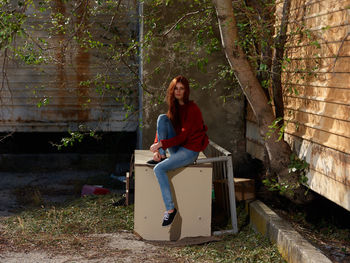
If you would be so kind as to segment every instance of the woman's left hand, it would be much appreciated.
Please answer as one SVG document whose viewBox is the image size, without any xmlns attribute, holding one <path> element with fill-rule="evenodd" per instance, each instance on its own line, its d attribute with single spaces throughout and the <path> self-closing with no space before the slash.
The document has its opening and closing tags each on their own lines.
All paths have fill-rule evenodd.
<svg viewBox="0 0 350 263">
<path fill-rule="evenodd" d="M 153 152 L 155 152 L 160 148 L 162 147 L 162 143 L 160 142 L 156 142 L 158 143 L 153 144 L 150 146 L 150 150 Z"/>
</svg>

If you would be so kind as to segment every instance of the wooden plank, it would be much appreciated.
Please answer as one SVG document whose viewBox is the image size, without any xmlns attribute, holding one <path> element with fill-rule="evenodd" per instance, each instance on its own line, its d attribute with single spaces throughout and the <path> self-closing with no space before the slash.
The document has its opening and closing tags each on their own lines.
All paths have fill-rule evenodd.
<svg viewBox="0 0 350 263">
<path fill-rule="evenodd" d="M 303 12 L 303 16 L 307 17 L 317 15 L 323 15 L 328 13 L 335 12 L 340 9 L 342 9 L 350 4 L 349 0 L 316 0 L 312 1 L 308 1 L 301 5 L 299 1 L 292 1 L 291 9 L 291 14 L 300 13 L 300 10 L 304 11 Z"/>
<path fill-rule="evenodd" d="M 313 127 L 317 129 L 323 130 L 334 134 L 350 138 L 350 120 L 346 121 L 336 119 L 308 113 L 300 111 L 292 110 L 291 111 L 285 110 L 286 114 L 286 119 L 296 123 L 300 123 L 305 125 L 309 127 Z"/>
<path fill-rule="evenodd" d="M 332 103 L 326 102 L 307 99 L 305 98 L 289 97 L 285 96 L 284 99 L 284 105 L 288 115 L 288 110 L 297 110 L 310 113 L 324 116 L 341 120 L 350 121 L 350 105 L 343 105 Z"/>
<path fill-rule="evenodd" d="M 335 71 L 334 67 L 337 67 L 337 64 L 331 65 L 326 66 L 328 67 L 320 68 L 313 68 L 317 66 L 317 64 L 309 61 L 310 67 L 306 68 L 299 67 L 293 68 L 286 68 L 283 72 L 282 74 L 287 74 L 291 75 L 292 74 L 299 75 L 299 78 L 303 79 L 303 78 L 307 79 L 311 79 L 312 77 L 316 77 L 321 76 L 324 74 L 332 74 L 336 73 L 346 75 L 344 76 L 348 75 L 348 71 L 342 71 L 344 70 L 336 71 Z"/>
<path fill-rule="evenodd" d="M 239 201 L 250 200 L 255 199 L 255 182 L 253 179 L 243 178 L 234 178 L 235 197 L 237 201 Z M 224 207 L 224 202 L 225 204 L 224 198 L 225 198 L 224 194 L 228 191 L 227 183 L 227 179 L 223 179 L 221 180 L 215 180 L 213 181 L 215 196 L 215 203 L 217 204 L 221 204 L 221 207 Z M 222 189 L 225 188 L 224 192 Z"/>
<path fill-rule="evenodd" d="M 285 134 L 285 140 L 290 144 L 292 148 L 298 155 L 300 159 L 304 159 L 309 164 L 311 169 L 331 178 L 348 186 L 350 186 L 350 155 L 342 152 L 337 151 L 316 143 L 307 140 L 303 140 L 293 135 Z"/>
<path fill-rule="evenodd" d="M 236 200 L 241 201 L 246 200 L 250 200 L 255 199 L 255 183 L 253 179 L 241 178 L 234 178 L 235 194 Z"/>
<path fill-rule="evenodd" d="M 334 103 L 343 104 L 347 105 L 349 103 L 350 99 L 350 88 L 348 89 L 336 88 L 320 87 L 306 86 L 295 86 L 292 88 L 295 88 L 299 94 L 295 96 L 295 92 L 293 90 L 293 97 L 301 97 L 315 100 Z M 284 87 L 284 89 L 288 89 L 288 85 Z"/>
<path fill-rule="evenodd" d="M 304 42 L 298 43 L 300 42 L 295 42 L 291 41 L 287 42 L 286 51 L 287 57 L 291 59 L 308 59 L 315 60 L 318 58 L 323 59 L 324 57 L 329 58 L 334 58 L 334 56 L 338 55 L 338 57 L 346 57 L 350 56 L 350 39 L 343 41 L 343 39 L 337 41 L 333 41 L 329 43 L 326 43 L 321 39 L 318 40 L 319 47 L 309 41 L 304 43 Z"/>
<path fill-rule="evenodd" d="M 289 82 L 301 85 L 323 86 L 326 86 L 344 88 L 349 89 L 350 87 L 349 85 L 350 81 L 350 74 L 346 73 L 340 73 L 334 72 L 336 73 L 318 73 L 309 76 L 303 77 L 303 74 L 294 73 L 292 74 L 282 73 L 282 82 Z"/>
<path fill-rule="evenodd" d="M 331 178 L 324 175 L 313 170 L 311 170 L 307 176 L 309 178 L 308 183 L 311 189 L 316 192 L 330 200 L 336 203 L 349 211 L 350 211 L 350 186 L 348 186 Z"/>
<path fill-rule="evenodd" d="M 302 124 L 297 125 L 297 124 L 289 122 L 286 126 L 285 132 L 288 134 L 294 135 L 301 138 L 312 141 L 316 143 L 320 144 L 333 149 L 349 154 L 350 152 L 350 139 L 342 136 L 337 135 L 311 127 L 308 127 Z"/>
<path fill-rule="evenodd" d="M 311 33 L 319 36 L 325 42 L 342 41 L 347 34 L 349 25 L 348 23 L 344 24 L 340 24 L 330 28 L 327 28 L 327 30 L 322 29 L 328 25 L 325 23 L 321 25 L 317 25 L 310 29 Z M 308 38 L 302 39 L 302 42 L 298 42 L 301 40 L 297 37 L 295 37 L 293 41 L 289 41 L 290 45 L 294 45 L 308 43 L 311 41 Z M 288 34 L 287 35 L 291 38 L 293 37 L 292 36 Z"/>
<path fill-rule="evenodd" d="M 312 13 L 304 12 L 304 10 L 298 10 L 290 13 L 290 18 L 293 18 L 290 21 L 296 22 L 301 24 L 305 24 L 306 28 L 312 29 L 316 27 L 317 28 L 321 28 L 318 26 L 328 26 L 332 27 L 340 25 L 347 21 L 347 11 L 346 6 L 343 6 L 338 3 L 333 5 L 333 7 L 327 6 L 324 9 L 320 10 L 316 13 Z"/>
<path fill-rule="evenodd" d="M 300 86 L 304 86 L 318 88 L 326 88 L 343 89 L 347 89 L 342 87 L 330 86 L 326 84 L 328 83 L 318 83 L 321 85 L 304 84 L 299 84 L 286 81 L 287 82 L 282 82 L 283 87 L 288 86 L 288 88 L 284 88 L 283 92 L 287 92 L 291 93 L 289 86 L 291 87 L 295 86 L 296 88 Z M 294 92 L 293 93 L 294 95 Z"/>
<path fill-rule="evenodd" d="M 341 6 L 345 6 L 349 4 L 349 0 L 338 0 L 340 1 L 334 0 L 313 0 L 309 1 L 304 1 L 302 5 L 300 1 L 292 1 L 291 9 L 291 12 L 295 12 L 298 10 L 304 10 L 309 13 L 318 13 L 322 11 L 323 10 L 332 10 L 338 8 L 339 4 Z"/>
<path fill-rule="evenodd" d="M 296 60 L 296 59 L 291 60 L 291 63 L 287 65 L 285 71 L 294 71 L 298 69 L 301 69 L 306 70 L 310 72 L 314 71 L 317 72 L 334 72 L 332 71 L 339 72 L 350 72 L 350 56 L 348 57 L 338 57 L 336 61 L 335 61 L 334 57 L 332 58 L 323 58 L 311 60 L 309 59 L 300 59 Z"/>
</svg>

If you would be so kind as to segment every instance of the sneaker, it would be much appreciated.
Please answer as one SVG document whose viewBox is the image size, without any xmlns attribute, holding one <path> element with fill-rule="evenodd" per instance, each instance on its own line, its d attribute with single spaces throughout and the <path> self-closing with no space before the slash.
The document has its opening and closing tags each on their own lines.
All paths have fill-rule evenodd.
<svg viewBox="0 0 350 263">
<path fill-rule="evenodd" d="M 164 214 L 162 226 L 164 226 L 162 227 L 170 225 L 173 221 L 177 213 L 177 211 L 175 207 L 174 210 L 172 213 L 168 213 L 167 210 Z"/>
<path fill-rule="evenodd" d="M 163 161 L 168 158 L 163 158 L 159 161 L 156 161 L 152 159 L 148 161 L 147 162 L 148 165 L 150 166 L 154 166 Z"/>
</svg>

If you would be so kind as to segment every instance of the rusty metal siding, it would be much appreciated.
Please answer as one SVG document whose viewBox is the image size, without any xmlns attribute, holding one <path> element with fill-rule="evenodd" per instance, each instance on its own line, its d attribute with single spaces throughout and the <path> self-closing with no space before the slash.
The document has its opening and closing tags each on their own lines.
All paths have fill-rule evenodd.
<svg viewBox="0 0 350 263">
<path fill-rule="evenodd" d="M 249 104 L 247 104 L 246 119 L 246 151 L 252 155 L 252 157 L 262 160 L 264 160 L 264 153 L 265 155 L 264 147 L 264 143 L 263 139 L 260 135 L 259 129 L 253 112 Z"/>
<path fill-rule="evenodd" d="M 350 211 L 350 82 L 350 0 L 332 1 L 325 0 L 311 1 L 293 0 L 290 14 L 289 35 L 285 56 L 291 59 L 282 76 L 284 91 L 285 119 L 289 121 L 286 128 L 285 138 L 301 158 L 305 158 L 310 164 L 310 171 L 308 175 L 310 188 L 316 192 L 335 202 Z M 307 29 L 310 37 L 293 36 L 293 31 L 303 23 Z M 290 92 L 293 88 L 298 92 Z"/>
<path fill-rule="evenodd" d="M 0 132 L 18 131 L 25 132 L 36 132 L 78 130 L 82 125 L 86 128 L 95 129 L 99 131 L 136 131 L 138 124 L 137 114 L 132 114 L 126 119 L 127 113 L 121 101 L 121 93 L 125 93 L 127 88 L 130 91 L 126 97 L 137 111 L 138 102 L 138 83 L 131 71 L 123 64 L 116 65 L 117 71 L 112 71 L 107 75 L 110 79 L 109 83 L 117 87 L 115 90 L 104 91 L 101 95 L 97 92 L 95 87 L 80 85 L 81 81 L 86 81 L 101 73 L 106 73 L 105 64 L 109 63 L 102 53 L 90 49 L 88 52 L 74 41 L 70 41 L 67 52 L 63 51 L 59 41 L 66 40 L 64 35 L 59 34 L 50 38 L 45 30 L 32 30 L 31 26 L 41 22 L 37 20 L 29 20 L 27 26 L 34 38 L 39 36 L 48 41 L 54 47 L 51 51 L 56 62 L 37 66 L 29 66 L 15 60 L 11 60 L 6 67 L 6 79 L 4 88 L 0 90 Z M 126 42 L 137 30 L 137 7 L 135 1 L 125 1 L 126 6 L 121 5 L 120 10 L 123 17 L 115 21 L 115 25 L 118 29 L 121 36 Z M 76 23 L 94 23 L 95 27 L 90 30 L 93 35 L 102 36 L 103 32 L 97 27 L 103 22 L 107 25 L 113 16 L 104 16 L 100 15 L 85 21 L 77 19 Z M 70 7 L 64 1 L 56 0 L 53 5 L 60 13 L 68 13 Z M 137 58 L 128 60 L 137 70 Z M 43 21 L 48 20 L 47 14 L 43 14 Z M 21 44 L 25 40 L 17 39 L 17 44 Z M 46 97 L 47 105 L 41 104 Z M 31 14 L 34 10 L 28 9 L 27 13 Z M 0 61 L 3 61 L 3 54 L 0 54 Z M 2 71 L 3 64 L 1 63 L 0 70 Z M 123 12 L 128 9 L 132 11 Z"/>
<path fill-rule="evenodd" d="M 257 122 L 252 109 L 250 105 L 248 104 L 247 103 L 246 110 L 246 117 L 245 115 L 246 121 L 246 151 L 253 157 L 263 161 L 264 160 L 265 150 L 264 141 L 260 134 L 260 133 Z"/>
</svg>

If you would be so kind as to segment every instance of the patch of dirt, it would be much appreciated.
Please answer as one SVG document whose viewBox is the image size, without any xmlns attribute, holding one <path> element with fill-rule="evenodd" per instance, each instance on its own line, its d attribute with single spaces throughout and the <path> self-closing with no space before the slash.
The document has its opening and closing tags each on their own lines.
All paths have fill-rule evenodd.
<svg viewBox="0 0 350 263">
<path fill-rule="evenodd" d="M 64 262 L 97 262 L 101 263 L 108 262 L 136 262 L 156 262 L 160 263 L 177 262 L 183 262 L 181 259 L 172 257 L 167 253 L 165 248 L 146 243 L 137 239 L 136 236 L 129 232 L 121 232 L 119 233 L 91 235 L 89 236 L 91 247 L 75 251 L 53 251 L 47 250 L 43 251 L 9 252 L 2 253 L 0 256 L 0 262 L 13 263 L 20 263 L 24 262 L 28 263 L 47 262 L 63 263 Z"/>
</svg>

